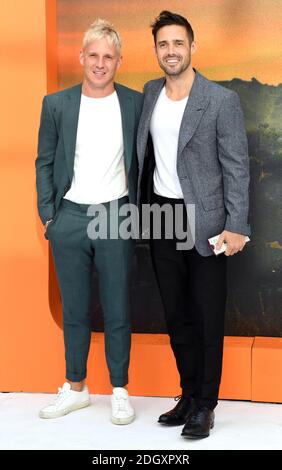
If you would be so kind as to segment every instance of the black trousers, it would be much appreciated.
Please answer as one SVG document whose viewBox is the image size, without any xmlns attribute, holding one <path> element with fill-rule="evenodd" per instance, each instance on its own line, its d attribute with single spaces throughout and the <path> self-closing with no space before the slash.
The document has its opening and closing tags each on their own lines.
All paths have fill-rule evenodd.
<svg viewBox="0 0 282 470">
<path fill-rule="evenodd" d="M 151 251 L 153 263 L 165 312 L 167 327 L 171 345 L 175 358 L 180 377 L 180 383 L 183 395 L 194 397 L 200 406 L 206 406 L 213 410 L 217 404 L 221 376 L 224 330 L 224 320 L 226 300 L 226 258 L 224 254 L 217 256 L 202 257 L 195 248 L 188 250 L 176 250 L 177 239 L 174 233 L 174 239 L 165 239 L 163 232 L 161 239 L 151 239 Z M 176 204 L 184 204 L 183 200 L 166 198 L 154 195 L 152 202 L 160 204 L 171 204 L 174 210 Z M 183 210 L 184 219 L 187 211 Z"/>
</svg>

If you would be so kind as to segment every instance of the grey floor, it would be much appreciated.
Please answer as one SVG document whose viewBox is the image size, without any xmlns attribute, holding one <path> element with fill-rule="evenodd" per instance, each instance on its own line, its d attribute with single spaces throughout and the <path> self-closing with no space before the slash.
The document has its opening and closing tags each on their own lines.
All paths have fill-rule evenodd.
<svg viewBox="0 0 282 470">
<path fill-rule="evenodd" d="M 0 449 L 88 449 L 97 450 L 118 449 L 163 450 L 172 449 L 187 450 L 198 449 L 282 449 L 282 405 L 232 401 L 221 401 L 216 409 L 216 422 L 209 438 L 195 441 L 187 440 L 180 437 L 181 427 L 168 428 L 159 425 L 156 421 L 159 414 L 172 408 L 176 404 L 171 398 L 142 397 L 131 397 L 136 413 L 136 419 L 132 424 L 124 426 L 113 425 L 110 421 L 110 407 L 109 396 L 99 395 L 91 395 L 92 406 L 72 413 L 64 417 L 52 420 L 43 420 L 38 417 L 38 410 L 52 399 L 52 395 L 44 394 L 12 393 L 0 393 Z"/>
</svg>

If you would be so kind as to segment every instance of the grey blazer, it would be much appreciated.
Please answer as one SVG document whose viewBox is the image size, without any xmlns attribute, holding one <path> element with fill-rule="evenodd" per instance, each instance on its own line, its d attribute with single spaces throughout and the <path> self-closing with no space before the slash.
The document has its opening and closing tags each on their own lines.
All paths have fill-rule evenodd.
<svg viewBox="0 0 282 470">
<path fill-rule="evenodd" d="M 213 254 L 208 244 L 208 239 L 226 230 L 250 236 L 250 227 L 248 222 L 249 204 L 249 164 L 247 140 L 243 116 L 238 95 L 234 92 L 219 85 L 207 79 L 197 72 L 184 113 L 179 134 L 177 158 L 177 172 L 184 198 L 185 204 L 195 204 L 195 247 L 202 256 L 208 256 Z M 150 122 L 153 110 L 161 90 L 165 83 L 165 78 L 149 81 L 144 88 L 145 98 L 137 136 L 137 150 L 139 165 L 138 192 L 138 202 L 150 202 L 153 185 L 152 181 L 155 164 L 152 140 L 150 134 Z"/>
</svg>

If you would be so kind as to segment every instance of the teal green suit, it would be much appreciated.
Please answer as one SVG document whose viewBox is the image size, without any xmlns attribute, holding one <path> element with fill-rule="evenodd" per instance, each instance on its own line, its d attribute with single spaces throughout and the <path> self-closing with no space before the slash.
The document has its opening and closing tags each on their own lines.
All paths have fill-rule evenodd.
<svg viewBox="0 0 282 470">
<path fill-rule="evenodd" d="M 81 93 L 81 84 L 46 96 L 43 101 L 38 141 L 38 155 L 36 161 L 36 179 L 39 214 L 43 224 L 49 219 L 53 218 L 62 198 L 70 188 L 73 176 L 75 148 Z M 138 168 L 136 152 L 136 135 L 143 102 L 143 94 L 119 84 L 114 84 L 119 100 L 122 118 L 126 173 L 128 177 L 130 203 L 136 204 Z M 109 137 L 110 135 L 110 124 L 109 126 Z"/>
<path fill-rule="evenodd" d="M 39 214 L 43 225 L 49 219 L 54 219 L 48 226 L 45 236 L 50 242 L 59 283 L 62 303 L 66 362 L 66 379 L 73 381 L 82 381 L 86 376 L 88 355 L 91 336 L 91 327 L 90 310 L 92 290 L 92 274 L 94 261 L 98 272 L 100 299 L 103 308 L 106 356 L 112 386 L 124 386 L 128 381 L 128 373 L 130 346 L 130 325 L 128 311 L 128 287 L 131 263 L 134 247 L 133 239 L 102 239 L 92 240 L 87 235 L 87 228 L 90 221 L 87 212 L 89 205 L 76 203 L 66 200 L 64 196 L 70 188 L 74 172 L 74 159 L 82 85 L 78 85 L 44 97 L 42 109 L 38 143 L 38 155 L 36 161 L 36 180 Z M 129 196 L 118 200 L 119 206 L 125 202 L 136 203 L 138 172 L 136 149 L 136 137 L 143 99 L 142 94 L 119 84 L 115 84 L 120 106 L 122 122 L 125 168 L 128 184 Z M 109 219 L 117 214 L 110 213 L 110 204 L 106 202 L 107 215 Z M 111 123 L 109 123 L 109 139 L 111 135 Z"/>
</svg>

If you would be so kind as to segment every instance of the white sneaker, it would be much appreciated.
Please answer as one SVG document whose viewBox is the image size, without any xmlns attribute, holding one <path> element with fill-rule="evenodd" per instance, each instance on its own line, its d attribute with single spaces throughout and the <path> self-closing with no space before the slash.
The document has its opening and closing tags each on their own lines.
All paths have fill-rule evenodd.
<svg viewBox="0 0 282 470">
<path fill-rule="evenodd" d="M 122 425 L 131 423 L 134 419 L 135 416 L 133 407 L 131 406 L 128 393 L 126 389 L 121 387 L 115 387 L 111 396 L 111 400 L 112 412 L 111 419 L 112 423 Z"/>
<path fill-rule="evenodd" d="M 63 416 L 73 411 L 86 407 L 90 405 L 90 398 L 88 389 L 86 385 L 84 385 L 83 390 L 79 392 L 72 390 L 70 384 L 66 382 L 63 385 L 63 387 L 59 387 L 58 392 L 53 402 L 41 409 L 39 413 L 39 418 L 55 418 Z"/>
</svg>

